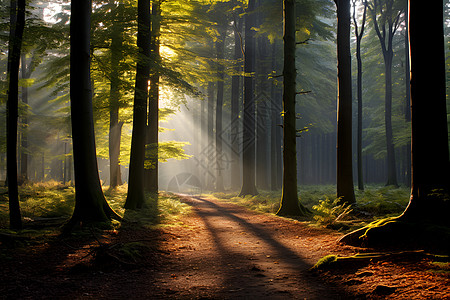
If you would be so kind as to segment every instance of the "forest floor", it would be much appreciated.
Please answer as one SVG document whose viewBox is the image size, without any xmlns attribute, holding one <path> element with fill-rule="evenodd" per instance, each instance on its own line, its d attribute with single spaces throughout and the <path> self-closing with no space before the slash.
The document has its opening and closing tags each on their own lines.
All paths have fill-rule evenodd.
<svg viewBox="0 0 450 300">
<path fill-rule="evenodd" d="M 186 196 L 181 200 L 192 207 L 191 213 L 184 217 L 178 225 L 150 229 L 142 226 L 122 226 L 120 230 L 98 231 L 63 239 L 51 235 L 46 242 L 25 241 L 23 246 L 8 249 L 4 238 L 0 253 L 0 299 L 7 299 L 450 299 L 449 264 L 433 261 L 420 255 L 390 256 L 381 259 L 349 261 L 332 268 L 319 271 L 309 270 L 322 257 L 329 254 L 349 256 L 359 252 L 369 252 L 375 250 L 357 248 L 338 244 L 337 239 L 343 234 L 323 228 L 312 227 L 308 223 L 251 211 L 234 204 L 203 198 Z"/>
</svg>

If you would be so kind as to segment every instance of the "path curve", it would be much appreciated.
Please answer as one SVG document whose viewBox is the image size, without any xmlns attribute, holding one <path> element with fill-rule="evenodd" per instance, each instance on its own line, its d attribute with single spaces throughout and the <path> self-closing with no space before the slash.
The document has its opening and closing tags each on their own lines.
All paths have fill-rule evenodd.
<svg viewBox="0 0 450 300">
<path fill-rule="evenodd" d="M 164 272 L 157 274 L 155 280 L 165 298 L 214 299 L 343 299 L 348 297 L 339 288 L 322 281 L 307 270 L 320 258 L 329 253 L 330 249 L 337 250 L 336 242 L 338 235 L 331 232 L 310 228 L 304 223 L 267 214 L 256 213 L 236 205 L 206 198 L 181 195 L 182 201 L 191 206 L 193 213 L 183 220 L 185 225 L 181 231 L 176 230 L 176 238 L 164 242 L 163 245 L 171 259 Z M 340 247 L 340 254 L 350 251 Z"/>
</svg>

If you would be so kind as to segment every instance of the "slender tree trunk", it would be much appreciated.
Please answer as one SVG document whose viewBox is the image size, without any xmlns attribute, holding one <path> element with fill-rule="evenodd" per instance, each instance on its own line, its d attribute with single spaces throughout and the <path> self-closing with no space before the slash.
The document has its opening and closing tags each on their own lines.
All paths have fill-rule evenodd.
<svg viewBox="0 0 450 300">
<path fill-rule="evenodd" d="M 297 137 L 295 101 L 296 97 L 296 76 L 295 55 L 296 43 L 295 36 L 296 28 L 295 5 L 295 0 L 284 0 L 284 56 L 283 79 L 283 109 L 284 113 L 283 122 L 283 180 L 281 202 L 280 208 L 277 213 L 279 215 L 285 215 L 298 216 L 305 215 L 306 211 L 299 202 L 297 184 L 297 160 L 296 137 Z"/>
<path fill-rule="evenodd" d="M 20 181 L 22 184 L 27 182 L 28 180 L 28 138 L 27 134 L 28 130 L 28 118 L 27 116 L 28 112 L 28 107 L 24 114 L 21 119 L 22 119 L 21 147 L 20 156 L 20 163 L 21 161 L 20 170 Z M 27 65 L 26 55 L 21 53 L 21 70 L 23 79 L 29 79 L 31 76 L 31 70 L 29 70 L 29 65 Z M 22 86 L 22 102 L 28 106 L 28 86 Z"/>
<path fill-rule="evenodd" d="M 93 115 L 90 69 L 90 32 L 91 0 L 80 0 L 71 2 L 70 41 L 70 97 L 74 162 L 75 170 L 75 208 L 71 219 L 64 229 L 69 232 L 77 223 L 104 222 L 112 218 L 121 219 L 107 203 L 103 193 L 98 172 L 95 142 Z"/>
<path fill-rule="evenodd" d="M 351 68 L 350 39 L 350 0 L 336 0 L 338 21 L 337 26 L 337 33 L 338 87 L 338 111 L 337 124 L 338 128 L 337 133 L 337 197 L 341 198 L 341 201 L 347 203 L 354 203 L 355 199 L 353 183 L 352 156 L 352 91 Z"/>
<path fill-rule="evenodd" d="M 19 71 L 22 40 L 25 23 L 25 0 L 11 0 L 10 15 L 10 32 L 8 58 L 8 96 L 6 109 L 7 119 L 7 174 L 9 202 L 10 220 L 10 229 L 21 229 L 22 225 L 18 190 L 17 157 L 17 139 L 18 117 L 18 91 Z"/>
<path fill-rule="evenodd" d="M 239 130 L 240 92 L 240 80 L 241 76 L 238 74 L 241 72 L 242 46 L 240 35 L 242 31 L 242 19 L 240 19 L 238 23 L 235 16 L 234 25 L 234 43 L 235 41 L 234 50 L 234 55 L 235 65 L 234 70 L 235 74 L 232 76 L 231 97 L 231 162 L 231 186 L 232 190 L 238 190 L 241 181 L 240 168 L 239 134 Z"/>
<path fill-rule="evenodd" d="M 385 117 L 385 123 L 387 154 L 387 166 L 388 176 L 387 185 L 398 186 L 396 171 L 396 165 L 395 152 L 393 140 L 392 119 L 392 64 L 393 54 L 390 50 L 385 57 Z"/>
<path fill-rule="evenodd" d="M 356 2 L 357 1 L 353 0 L 353 19 L 355 28 L 356 44 L 357 71 L 357 162 L 358 184 L 358 190 L 364 190 L 363 170 L 362 165 L 362 159 L 363 161 L 362 152 L 362 106 L 362 69 L 361 46 L 361 41 L 364 34 L 365 24 L 366 19 L 367 5 L 365 1 L 364 2 L 363 21 L 362 19 L 361 27 L 358 27 L 358 23 L 356 17 Z"/>
<path fill-rule="evenodd" d="M 124 29 L 123 22 L 123 4 L 120 4 L 115 8 L 116 12 L 116 19 L 112 26 L 112 40 L 110 49 L 111 51 L 111 66 L 112 70 L 111 74 L 110 91 L 110 118 L 109 141 L 110 173 L 110 187 L 115 188 L 122 184 L 120 166 L 120 147 L 123 122 L 119 122 L 119 114 L 121 91 L 120 93 L 121 84 L 120 73 L 121 75 L 120 63 L 123 59 L 122 49 L 123 45 L 123 33 Z"/>
<path fill-rule="evenodd" d="M 200 173 L 200 180 L 202 184 L 202 188 L 205 188 L 208 176 L 206 171 L 207 167 L 207 162 L 203 159 L 205 156 L 205 149 L 207 149 L 208 138 L 207 123 L 207 106 L 208 104 L 206 99 L 202 99 L 201 104 L 200 110 L 201 126 L 201 137 L 200 135 L 201 142 L 201 146 L 199 150 L 199 159 L 197 159 L 197 167 Z"/>
<path fill-rule="evenodd" d="M 255 128 L 255 113 L 254 90 L 254 76 L 253 74 L 255 70 L 255 31 L 252 29 L 255 24 L 255 17 L 253 13 L 255 6 L 255 0 L 249 0 L 245 18 L 245 44 L 244 67 L 245 76 L 244 79 L 244 99 L 243 122 L 243 134 L 242 138 L 243 156 L 242 162 L 243 166 L 242 186 L 240 196 L 250 195 L 254 195 L 258 194 L 255 183 Z"/>
<path fill-rule="evenodd" d="M 219 38 L 216 43 L 216 47 L 218 63 L 218 69 L 217 71 L 218 75 L 217 88 L 216 111 L 216 130 L 215 134 L 216 140 L 215 156 L 216 164 L 216 176 L 215 191 L 220 192 L 224 191 L 223 174 L 224 169 L 222 159 L 223 154 L 222 143 L 222 138 L 223 134 L 222 123 L 223 102 L 224 94 L 225 67 L 223 63 L 225 47 L 226 27 L 222 31 Z"/>
<path fill-rule="evenodd" d="M 410 63 L 409 42 L 409 38 L 408 34 L 409 30 L 409 25 L 406 21 L 405 32 L 406 30 L 405 39 L 405 97 L 405 122 L 411 122 L 411 116 L 410 101 L 411 97 L 410 92 Z M 412 186 L 411 185 L 411 150 L 410 152 L 411 146 L 411 142 L 408 142 L 405 148 L 405 153 L 406 153 L 405 157 L 407 166 L 405 172 L 406 172 L 405 177 L 405 182 L 408 187 Z M 406 8 L 405 15 L 405 19 L 408 20 L 409 18 L 409 12 Z"/>
<path fill-rule="evenodd" d="M 159 90 L 160 74 L 159 69 L 161 61 L 160 52 L 160 35 L 161 15 L 160 0 L 152 2 L 152 31 L 151 54 L 153 62 L 153 67 L 150 71 L 149 111 L 148 116 L 148 127 L 147 134 L 148 150 L 148 157 L 150 161 L 151 167 L 146 169 L 147 175 L 146 190 L 155 196 L 158 192 L 159 187 L 158 182 L 158 154 L 159 132 Z"/>
<path fill-rule="evenodd" d="M 264 190 L 269 190 L 268 174 L 270 165 L 269 164 L 269 152 L 268 154 L 269 146 L 269 135 L 268 110 L 270 98 L 270 93 L 268 90 L 267 78 L 270 71 L 267 65 L 269 60 L 266 49 L 268 48 L 268 40 L 266 36 L 260 36 L 258 39 L 258 67 L 256 71 L 257 75 L 257 87 L 258 95 L 256 101 L 256 110 L 257 120 L 256 133 L 256 147 L 259 151 L 256 151 L 256 182 L 257 188 Z"/>
<path fill-rule="evenodd" d="M 390 0 L 385 3 L 380 3 L 376 0 L 370 8 L 372 14 L 372 18 L 374 21 L 374 27 L 380 42 L 385 65 L 385 127 L 386 143 L 387 157 L 386 161 L 387 177 L 387 181 L 386 185 L 398 186 L 396 171 L 395 150 L 394 150 L 392 126 L 392 71 L 393 49 L 393 37 L 397 28 L 400 12 L 395 19 L 393 16 L 393 0 Z M 380 28 L 377 17 L 378 9 L 380 9 L 381 18 L 379 17 L 384 23 Z"/>
<path fill-rule="evenodd" d="M 125 209 L 135 209 L 142 208 L 145 204 L 144 181 L 145 142 L 146 136 L 147 116 L 148 85 L 150 70 L 150 28 L 151 22 L 150 5 L 150 1 L 142 0 L 138 0 L 138 26 L 137 45 L 139 49 L 137 62 L 133 114 L 133 123 L 131 147 L 129 171 L 128 193 L 125 205 Z"/>
<path fill-rule="evenodd" d="M 270 107 L 271 115 L 271 139 L 270 143 L 271 165 L 271 190 L 274 191 L 279 189 L 278 180 L 278 173 L 277 171 L 278 167 L 281 163 L 277 155 L 277 151 L 278 141 L 277 142 L 278 135 L 277 133 L 280 129 L 280 125 L 278 120 L 281 113 L 281 108 L 277 104 L 277 94 L 275 82 L 272 82 L 271 87 L 271 103 L 270 101 L 271 109 Z M 272 62 L 272 70 L 277 70 L 276 57 L 276 41 L 272 45 L 272 52 L 271 56 Z"/>
<path fill-rule="evenodd" d="M 214 171 L 215 162 L 214 159 L 215 150 L 214 143 L 214 82 L 209 82 L 207 89 L 207 129 L 208 143 L 206 148 L 207 172 L 207 176 L 206 189 L 210 191 L 214 190 L 216 175 Z"/>
</svg>

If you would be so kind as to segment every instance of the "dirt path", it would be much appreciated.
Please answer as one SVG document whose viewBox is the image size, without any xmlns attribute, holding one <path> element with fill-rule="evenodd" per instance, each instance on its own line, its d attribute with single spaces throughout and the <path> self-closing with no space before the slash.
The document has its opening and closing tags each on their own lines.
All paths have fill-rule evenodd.
<svg viewBox="0 0 450 300">
<path fill-rule="evenodd" d="M 51 237 L 47 243 L 30 244 L 25 247 L 0 253 L 5 257 L 0 256 L 0 299 L 247 299 L 450 299 L 450 285 L 448 263 L 440 265 L 423 258 L 392 260 L 366 261 L 362 264 L 347 263 L 331 270 L 317 273 L 307 271 L 318 259 L 328 254 L 351 255 L 361 250 L 336 243 L 340 234 L 323 229 L 317 229 L 300 222 L 265 214 L 256 213 L 236 205 L 199 197 L 185 196 L 181 199 L 192 207 L 192 213 L 182 219 L 182 224 L 158 229 L 149 229 L 137 226 L 117 231 L 104 232 L 102 236 L 87 234 L 85 238 L 76 237 L 67 241 Z M 120 245 L 129 245 L 134 243 L 141 248 L 135 263 L 128 263 L 122 260 L 118 251 Z M 98 251 L 102 247 L 108 251 Z"/>
<path fill-rule="evenodd" d="M 318 259 L 329 252 L 328 245 L 335 249 L 337 236 L 331 233 L 323 235 L 318 231 L 285 219 L 249 211 L 238 206 L 197 197 L 184 197 L 184 202 L 192 206 L 194 214 L 184 221 L 187 226 L 177 233 L 175 240 L 165 242 L 164 248 L 168 248 L 172 261 L 166 268 L 165 272 L 158 274 L 156 279 L 163 295 L 175 298 L 246 299 L 339 299 L 344 297 L 344 293 L 336 287 L 322 281 L 307 271 Z M 341 248 L 341 253 L 347 251 Z"/>
</svg>

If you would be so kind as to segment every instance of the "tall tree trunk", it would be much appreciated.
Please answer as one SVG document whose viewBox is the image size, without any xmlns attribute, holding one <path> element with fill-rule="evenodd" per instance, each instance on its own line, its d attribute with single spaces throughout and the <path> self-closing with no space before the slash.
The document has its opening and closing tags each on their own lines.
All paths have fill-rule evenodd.
<svg viewBox="0 0 450 300">
<path fill-rule="evenodd" d="M 222 159 L 223 154 L 222 143 L 222 138 L 223 134 L 222 123 L 223 102 L 224 94 L 225 67 L 223 63 L 225 47 L 226 27 L 223 27 L 219 38 L 216 43 L 217 58 L 218 62 L 218 67 L 217 71 L 218 75 L 217 88 L 216 111 L 216 117 L 215 121 L 216 125 L 216 130 L 215 134 L 216 140 L 215 156 L 216 164 L 216 174 L 215 191 L 220 192 L 224 191 L 223 174 L 224 169 Z"/>
<path fill-rule="evenodd" d="M 399 23 L 399 18 L 402 11 L 400 11 L 394 19 L 393 13 L 393 0 L 390 0 L 382 3 L 375 1 L 369 9 L 371 12 L 375 30 L 379 39 L 383 55 L 385 66 L 385 127 L 386 143 L 387 157 L 386 161 L 387 173 L 387 181 L 386 185 L 398 186 L 396 171 L 395 150 L 394 151 L 392 124 L 392 71 L 393 49 L 393 38 Z M 377 17 L 378 9 L 380 9 L 380 18 L 384 24 L 380 28 Z"/>
<path fill-rule="evenodd" d="M 145 142 L 146 136 L 147 116 L 148 85 L 150 70 L 150 40 L 151 36 L 150 31 L 151 22 L 150 5 L 150 1 L 142 0 L 138 0 L 138 26 L 137 45 L 139 49 L 136 70 L 135 92 L 134 96 L 133 119 L 133 123 L 131 147 L 129 171 L 128 193 L 125 205 L 125 209 L 133 209 L 142 208 L 145 204 L 144 181 Z"/>
<path fill-rule="evenodd" d="M 425 4 L 419 0 L 409 0 L 409 31 L 411 66 L 411 114 L 412 136 L 412 185 L 410 202 L 401 216 L 396 218 L 388 218 L 350 233 L 341 238 L 341 242 L 360 246 L 362 241 L 366 246 L 395 244 L 403 246 L 407 243 L 412 243 L 415 247 L 420 246 L 437 248 L 448 252 L 449 239 L 447 229 L 450 224 L 450 218 L 448 218 L 450 190 L 450 169 L 446 104 L 446 87 L 443 18 L 443 6 L 441 1 L 430 1 Z M 423 29 L 425 25 L 429 29 L 428 43 L 423 43 Z"/>
<path fill-rule="evenodd" d="M 279 175 L 277 171 L 281 164 L 281 160 L 278 156 L 278 150 L 277 148 L 279 143 L 278 138 L 279 136 L 278 131 L 280 131 L 280 126 L 279 117 L 281 113 L 281 108 L 278 104 L 278 96 L 276 83 L 272 81 L 271 88 L 271 100 L 270 105 L 271 117 L 271 135 L 270 147 L 271 161 L 271 190 L 274 191 L 279 189 L 278 180 Z M 273 71 L 277 70 L 276 55 L 277 44 L 275 41 L 272 45 L 272 52 L 271 56 L 272 64 L 272 69 Z"/>
<path fill-rule="evenodd" d="M 396 165 L 395 152 L 393 140 L 392 119 L 392 67 L 393 53 L 394 52 L 390 51 L 385 54 L 385 107 L 385 133 L 386 137 L 387 157 L 387 181 L 386 185 L 398 186 L 396 171 Z"/>
<path fill-rule="evenodd" d="M 112 218 L 121 219 L 107 203 L 102 190 L 99 177 L 96 153 L 93 114 L 90 69 L 90 32 L 91 0 L 80 0 L 71 2 L 70 41 L 70 98 L 74 163 L 75 169 L 75 208 L 71 219 L 64 230 L 69 231 L 78 223 L 103 222 Z"/>
<path fill-rule="evenodd" d="M 257 65 L 260 67 L 256 69 L 257 77 L 257 87 L 258 95 L 256 99 L 256 113 L 257 117 L 256 136 L 256 147 L 259 151 L 256 151 L 256 182 L 257 188 L 264 190 L 269 190 L 268 174 L 270 165 L 269 160 L 268 145 L 269 147 L 269 134 L 268 113 L 269 109 L 270 93 L 268 90 L 268 81 L 267 77 L 270 72 L 268 65 L 269 60 L 266 49 L 268 48 L 268 40 L 266 36 L 260 36 L 258 39 L 258 61 Z"/>
<path fill-rule="evenodd" d="M 24 114 L 21 119 L 22 119 L 22 124 L 20 160 L 21 164 L 20 165 L 20 182 L 25 184 L 28 180 L 28 138 L 27 134 L 28 128 L 28 116 L 27 118 L 28 111 L 28 107 Z M 31 72 L 30 67 L 27 63 L 26 55 L 21 53 L 21 65 L 22 79 L 29 79 L 31 76 Z M 28 106 L 28 88 L 26 85 L 22 87 L 22 102 Z"/>
<path fill-rule="evenodd" d="M 121 75 L 120 63 L 123 59 L 122 49 L 123 45 L 123 33 L 124 29 L 123 22 L 123 4 L 119 4 L 115 9 L 116 15 L 116 19 L 112 26 L 112 40 L 110 49 L 111 51 L 111 70 L 112 68 L 110 86 L 110 118 L 109 141 L 110 173 L 110 187 L 115 188 L 122 184 L 119 158 L 120 156 L 120 147 L 123 122 L 119 122 L 119 114 L 121 91 L 120 93 L 121 84 L 120 73 Z"/>
<path fill-rule="evenodd" d="M 356 17 L 356 0 L 352 0 L 353 2 L 353 20 L 355 29 L 356 43 L 357 72 L 357 162 L 358 184 L 358 190 L 364 190 L 363 172 L 362 163 L 363 158 L 362 155 L 362 95 L 362 69 L 361 46 L 361 41 L 364 34 L 365 24 L 366 19 L 367 5 L 365 0 L 363 4 L 364 6 L 363 17 L 361 27 L 358 27 L 358 23 Z"/>
<path fill-rule="evenodd" d="M 159 140 L 158 136 L 159 130 L 159 90 L 160 74 L 159 69 L 161 61 L 160 52 L 160 35 L 161 15 L 160 0 L 152 2 L 152 25 L 151 56 L 153 63 L 150 72 L 149 110 L 148 117 L 147 139 L 148 147 L 147 151 L 151 166 L 150 168 L 145 170 L 147 174 L 146 190 L 152 194 L 156 195 L 159 189 L 158 182 L 158 144 Z"/>
<path fill-rule="evenodd" d="M 448 215 L 450 208 L 449 200 L 450 188 L 450 170 L 446 105 L 446 87 L 443 20 L 443 6 L 441 2 L 435 0 L 424 5 L 420 0 L 410 0 L 409 32 L 411 65 L 411 114 L 412 136 L 412 186 L 410 202 L 403 215 L 405 219 L 414 221 L 425 220 L 434 223 L 440 223 L 450 226 Z M 423 42 L 423 31 L 424 25 L 431 29 L 426 43 Z"/>
<path fill-rule="evenodd" d="M 10 225 L 11 229 L 22 229 L 21 215 L 19 202 L 17 170 L 17 139 L 18 117 L 18 91 L 19 71 L 21 51 L 23 33 L 25 24 L 25 0 L 11 0 L 10 15 L 10 30 L 7 73 L 8 77 L 8 96 L 6 109 L 7 119 L 7 174 L 9 202 L 10 220 Z"/>
<path fill-rule="evenodd" d="M 207 87 L 207 132 L 208 140 L 205 154 L 206 156 L 207 164 L 206 189 L 210 191 L 214 190 L 216 175 L 214 171 L 215 164 L 214 157 L 215 150 L 214 143 L 214 82 L 210 81 Z"/>
<path fill-rule="evenodd" d="M 409 30 L 409 25 L 406 21 L 405 32 L 405 75 L 405 121 L 410 123 L 411 119 L 410 98 L 411 100 L 410 91 L 410 63 L 409 42 L 409 38 L 408 34 Z M 405 148 L 404 146 L 406 155 L 404 156 L 406 160 L 405 181 L 406 184 L 409 188 L 411 185 L 411 150 L 410 152 L 411 146 L 411 142 L 408 142 Z M 409 12 L 407 8 L 405 11 L 405 19 L 408 20 L 409 18 Z"/>
<path fill-rule="evenodd" d="M 240 82 L 241 76 L 238 74 L 241 72 L 242 46 L 241 34 L 243 25 L 242 18 L 237 23 L 235 15 L 234 24 L 234 55 L 235 65 L 234 70 L 235 74 L 232 76 L 231 95 L 231 166 L 231 190 L 238 190 L 241 181 L 240 166 L 239 135 L 239 130 L 240 92 Z"/>
<path fill-rule="evenodd" d="M 337 124 L 338 128 L 337 133 L 337 197 L 341 198 L 341 202 L 348 203 L 354 203 L 355 199 L 353 183 L 352 156 L 352 90 L 351 67 L 350 40 L 350 0 L 335 0 L 337 7 L 337 16 L 338 20 L 337 27 L 337 58 L 338 64 L 337 68 L 338 72 L 338 111 Z"/>
<path fill-rule="evenodd" d="M 254 195 L 258 194 L 255 183 L 255 113 L 254 90 L 254 76 L 253 74 L 255 70 L 255 32 L 253 28 L 255 24 L 255 17 L 253 13 L 255 6 L 255 0 L 249 0 L 248 6 L 245 17 L 245 40 L 244 71 L 245 75 L 244 80 L 244 98 L 243 121 L 243 132 L 242 141 L 243 153 L 242 162 L 243 166 L 242 187 L 240 192 L 240 196 L 250 195 Z"/>
<path fill-rule="evenodd" d="M 281 202 L 280 208 L 277 213 L 279 215 L 285 215 L 298 216 L 305 215 L 306 211 L 299 202 L 297 184 L 297 160 L 296 137 L 297 137 L 295 101 L 296 95 L 296 70 L 295 59 L 296 42 L 295 37 L 296 27 L 295 4 L 295 0 L 284 0 L 284 56 L 283 79 L 283 112 L 284 110 L 283 124 L 283 180 Z"/>
</svg>

